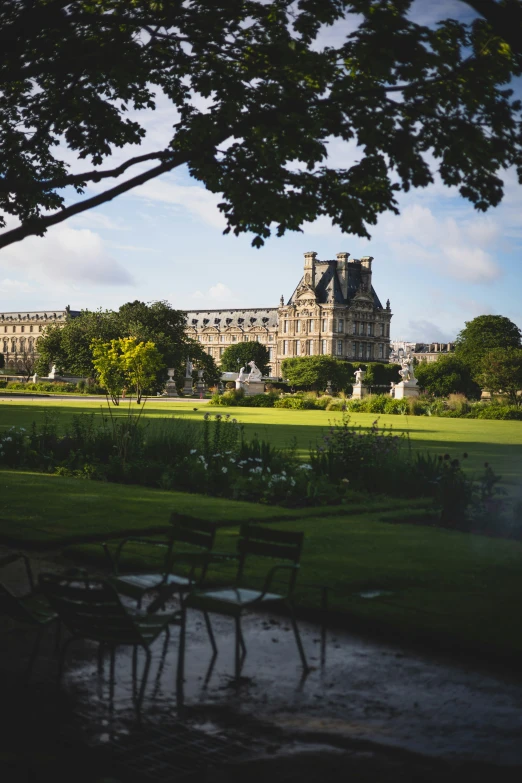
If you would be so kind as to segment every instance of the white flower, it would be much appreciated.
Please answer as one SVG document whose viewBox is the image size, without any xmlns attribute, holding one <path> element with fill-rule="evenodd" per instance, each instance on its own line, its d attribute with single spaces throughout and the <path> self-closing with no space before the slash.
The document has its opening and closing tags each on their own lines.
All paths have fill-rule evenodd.
<svg viewBox="0 0 522 783">
<path fill-rule="evenodd" d="M 197 453 L 197 449 L 191 449 L 190 452 L 191 456 L 192 455 Z"/>
<path fill-rule="evenodd" d="M 271 473 L 271 470 L 268 466 L 266 469 L 267 473 Z"/>
<path fill-rule="evenodd" d="M 214 458 L 218 458 L 222 456 L 221 455 L 220 453 L 217 453 L 213 455 Z"/>
<path fill-rule="evenodd" d="M 222 467 L 222 473 L 227 473 L 228 470 L 227 467 Z"/>
<path fill-rule="evenodd" d="M 296 483 L 294 478 L 291 478 L 290 481 L 292 487 L 294 487 Z"/>
<path fill-rule="evenodd" d="M 26 429 L 22 427 L 20 427 L 20 431 L 22 432 L 26 432 Z"/>
<path fill-rule="evenodd" d="M 255 458 L 255 461 L 261 463 L 262 463 L 262 459 L 260 458 Z"/>
<path fill-rule="evenodd" d="M 231 457 L 229 459 L 229 463 L 234 464 L 235 464 L 235 459 Z"/>
<path fill-rule="evenodd" d="M 4 441 L 7 442 L 11 442 L 12 440 L 13 439 L 9 436 L 8 436 L 4 438 Z"/>
<path fill-rule="evenodd" d="M 286 472 L 287 471 L 283 470 L 281 471 L 281 475 L 286 477 Z"/>
<path fill-rule="evenodd" d="M 224 455 L 229 455 L 233 453 L 231 450 L 223 452 L 226 454 Z"/>
<path fill-rule="evenodd" d="M 205 463 L 205 459 L 204 455 L 199 455 L 198 459 L 202 461 L 202 463 Z"/>
<path fill-rule="evenodd" d="M 313 470 L 312 466 L 309 464 L 301 464 L 299 467 L 304 470 Z"/>
</svg>

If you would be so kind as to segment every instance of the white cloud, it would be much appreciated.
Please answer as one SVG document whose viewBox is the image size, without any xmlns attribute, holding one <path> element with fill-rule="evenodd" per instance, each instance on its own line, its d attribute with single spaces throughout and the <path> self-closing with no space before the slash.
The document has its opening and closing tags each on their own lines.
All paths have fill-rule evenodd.
<svg viewBox="0 0 522 783">
<path fill-rule="evenodd" d="M 197 290 L 189 297 L 197 302 L 198 307 L 208 306 L 210 309 L 217 305 L 230 306 L 237 300 L 231 289 L 219 281 L 204 292 Z"/>
<path fill-rule="evenodd" d="M 179 184 L 173 177 L 165 177 L 150 181 L 132 191 L 132 195 L 152 201 L 161 202 L 184 209 L 200 218 L 206 223 L 223 230 L 227 224 L 223 215 L 218 210 L 217 205 L 221 199 L 219 195 L 211 193 L 203 187 L 195 185 L 188 186 Z"/>
<path fill-rule="evenodd" d="M 29 237 L 22 242 L 11 245 L 0 252 L 0 265 L 10 269 L 16 268 L 17 272 L 23 271 L 33 281 L 52 284 L 58 287 L 62 283 L 85 283 L 93 285 L 129 285 L 133 283 L 132 275 L 117 261 L 108 254 L 103 241 L 99 235 L 89 229 L 74 229 L 64 224 L 51 228 L 43 238 Z"/>
<path fill-rule="evenodd" d="M 15 293 L 28 293 L 34 290 L 29 284 L 23 281 L 18 280 L 9 278 L 5 278 L 0 281 L 0 293 L 8 295 Z"/>
</svg>

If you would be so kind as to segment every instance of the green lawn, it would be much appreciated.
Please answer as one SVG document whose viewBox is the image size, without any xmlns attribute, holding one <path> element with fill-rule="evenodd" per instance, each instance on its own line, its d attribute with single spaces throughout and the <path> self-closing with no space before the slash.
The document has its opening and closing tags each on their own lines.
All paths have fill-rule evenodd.
<svg viewBox="0 0 522 783">
<path fill-rule="evenodd" d="M 448 452 L 453 456 L 459 456 L 464 452 L 468 453 L 467 468 L 475 473 L 481 472 L 484 462 L 489 461 L 497 473 L 502 475 L 506 489 L 513 495 L 522 496 L 522 422 L 401 416 L 355 413 L 350 416 L 353 424 L 368 427 L 378 418 L 380 425 L 391 427 L 397 432 L 408 432 L 413 448 L 427 450 L 437 454 Z M 301 455 L 306 458 L 309 448 L 317 443 L 331 421 L 340 420 L 340 414 L 333 412 L 251 408 L 219 408 L 199 404 L 196 398 L 193 405 L 186 403 L 160 403 L 152 399 L 147 402 L 144 415 L 148 417 L 162 417 L 172 415 L 201 421 L 205 412 L 230 414 L 244 424 L 248 434 L 255 433 L 280 447 L 289 446 L 295 437 Z M 23 400 L 12 402 L 0 399 L 0 427 L 17 426 L 30 427 L 31 423 L 42 419 L 45 411 L 58 412 L 60 425 L 64 428 L 74 414 L 90 411 L 100 412 L 107 408 L 98 401 L 49 400 L 45 402 Z M 113 409 L 114 415 L 127 415 L 128 406 Z"/>
<path fill-rule="evenodd" d="M 496 658 L 519 659 L 522 653 L 522 626 L 519 620 L 522 585 L 522 543 L 462 534 L 423 526 L 396 524 L 401 504 L 376 502 L 366 507 L 290 510 L 185 494 L 12 471 L 0 471 L 1 506 L 0 537 L 24 545 L 67 546 L 66 553 L 78 563 L 103 565 L 102 549 L 93 539 L 165 525 L 170 509 L 221 522 L 216 544 L 218 550 L 235 550 L 238 522 L 248 519 L 306 532 L 300 581 L 327 584 L 332 588 L 331 607 L 348 622 L 360 621 L 373 628 L 397 632 L 405 639 L 422 639 L 457 650 L 485 652 Z M 318 591 L 302 586 L 297 593 L 300 606 L 310 609 L 318 605 Z M 211 574 L 215 582 L 229 582 L 233 569 L 229 566 Z M 402 503 L 405 516 L 423 516 L 423 508 Z M 364 590 L 381 590 L 385 593 L 371 599 L 357 595 Z M 131 551 L 131 558 L 143 564 L 143 552 Z M 262 572 L 257 564 L 254 576 L 259 579 Z M 81 539 L 92 543 L 74 544 Z"/>
</svg>

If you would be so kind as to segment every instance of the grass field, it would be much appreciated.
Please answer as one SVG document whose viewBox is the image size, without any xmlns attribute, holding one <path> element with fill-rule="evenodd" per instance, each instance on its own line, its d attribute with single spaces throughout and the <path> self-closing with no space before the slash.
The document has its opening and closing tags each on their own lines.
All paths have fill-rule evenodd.
<svg viewBox="0 0 522 783">
<path fill-rule="evenodd" d="M 503 484 L 512 496 L 522 497 L 522 422 L 401 416 L 353 413 L 350 420 L 355 426 L 369 427 L 376 418 L 382 426 L 392 427 L 397 433 L 405 432 L 409 435 L 412 447 L 438 454 L 448 452 L 453 456 L 460 456 L 464 451 L 470 456 L 465 464 L 468 470 L 478 475 L 487 460 L 503 478 Z M 340 420 L 340 414 L 321 411 L 300 411 L 277 409 L 212 407 L 206 404 L 172 403 L 158 402 L 152 399 L 147 402 L 144 413 L 145 417 L 179 416 L 185 419 L 201 420 L 205 412 L 224 414 L 229 413 L 244 424 L 247 435 L 257 434 L 277 446 L 286 447 L 295 439 L 300 454 L 306 458 L 309 448 L 319 441 L 331 421 Z M 14 425 L 29 428 L 33 421 L 42 421 L 46 410 L 57 413 L 59 425 L 63 430 L 74 414 L 106 411 L 106 406 L 97 401 L 49 400 L 23 400 L 12 402 L 0 399 L 0 429 Z M 127 415 L 128 407 L 113 408 L 114 415 Z"/>
<path fill-rule="evenodd" d="M 354 622 L 400 635 L 405 640 L 422 640 L 451 649 L 486 653 L 497 659 L 522 659 L 522 626 L 519 621 L 519 598 L 522 592 L 522 543 L 469 535 L 422 526 L 396 524 L 401 517 L 422 516 L 423 508 L 410 502 L 371 502 L 359 507 L 291 510 L 193 495 L 71 479 L 48 475 L 2 470 L 0 476 L 2 507 L 0 514 L 0 537 L 25 547 L 36 546 L 64 547 L 68 557 L 81 564 L 104 565 L 102 548 L 92 541 L 129 532 L 151 530 L 166 524 L 171 509 L 221 523 L 215 548 L 234 552 L 239 522 L 246 519 L 272 524 L 284 529 L 305 531 L 305 539 L 298 601 L 301 607 L 312 609 L 318 605 L 318 590 L 304 586 L 307 581 L 331 586 L 331 607 L 352 628 Z M 233 574 L 231 565 L 211 574 L 215 582 L 228 582 Z M 132 551 L 128 566 L 144 565 L 143 551 Z M 360 595 L 361 591 L 384 591 L 371 599 Z M 255 566 L 254 580 L 261 578 L 261 566 Z"/>
</svg>

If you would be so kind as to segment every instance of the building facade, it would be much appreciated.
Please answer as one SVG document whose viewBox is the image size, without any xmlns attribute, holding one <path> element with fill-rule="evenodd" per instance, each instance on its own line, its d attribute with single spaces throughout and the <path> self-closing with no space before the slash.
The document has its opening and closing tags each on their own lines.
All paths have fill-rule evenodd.
<svg viewBox="0 0 522 783">
<path fill-rule="evenodd" d="M 328 355 L 351 361 L 388 361 L 390 352 L 390 323 L 392 315 L 389 301 L 383 306 L 372 285 L 372 256 L 349 260 L 349 253 L 338 253 L 335 260 L 319 260 L 315 252 L 304 253 L 303 275 L 288 302 L 281 298 L 279 307 L 265 308 L 200 310 L 187 312 L 187 335 L 193 339 L 198 340 L 218 364 L 226 348 L 238 342 L 259 341 L 268 348 L 271 377 L 281 377 L 283 359 L 299 356 Z"/>
<path fill-rule="evenodd" d="M 395 362 L 400 362 L 401 354 L 410 354 L 420 362 L 432 363 L 438 360 L 441 356 L 453 353 L 455 349 L 455 343 L 452 342 L 448 343 L 428 343 L 410 342 L 398 340 L 390 342 L 391 348 L 390 361 Z"/>
<path fill-rule="evenodd" d="M 45 327 L 51 324 L 63 325 L 68 318 L 78 316 L 80 311 L 71 311 L 69 306 L 63 310 L 30 312 L 26 313 L 0 312 L 0 351 L 4 356 L 6 367 L 24 372 L 28 372 L 38 356 L 37 343 Z"/>
</svg>

